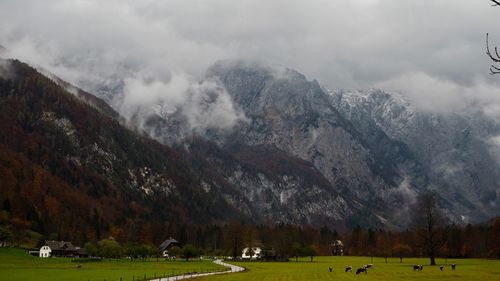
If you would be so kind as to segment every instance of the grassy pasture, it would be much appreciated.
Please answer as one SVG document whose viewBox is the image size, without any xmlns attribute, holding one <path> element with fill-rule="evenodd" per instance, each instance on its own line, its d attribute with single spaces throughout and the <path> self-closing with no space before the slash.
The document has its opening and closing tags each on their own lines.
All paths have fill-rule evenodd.
<svg viewBox="0 0 500 281">
<path fill-rule="evenodd" d="M 430 281 L 434 280 L 493 281 L 500 280 L 500 260 L 464 259 L 449 259 L 447 264 L 456 263 L 457 269 L 453 272 L 448 264 L 442 273 L 437 266 L 428 266 L 428 259 L 404 259 L 403 263 L 399 263 L 399 259 L 389 259 L 387 265 L 382 258 L 372 258 L 367 257 L 315 257 L 312 264 L 307 257 L 298 262 L 292 261 L 284 263 L 264 262 L 244 262 L 234 263 L 247 268 L 247 272 L 201 278 L 196 279 L 202 281 L 276 281 L 357 280 L 373 280 L 378 281 L 403 280 L 407 281 L 418 280 Z M 83 263 L 81 268 L 77 268 L 77 264 L 66 258 L 55 258 L 43 259 L 29 256 L 25 250 L 7 248 L 0 248 L 0 280 L 15 281 L 27 281 L 31 280 L 42 281 L 83 281 L 87 280 L 96 281 L 100 280 L 117 281 L 122 277 L 124 281 L 143 278 L 145 272 L 148 277 L 168 275 L 197 271 L 220 270 L 224 268 L 207 261 L 178 261 L 174 262 L 159 260 L 138 261 L 120 260 L 105 260 L 101 262 L 89 263 Z M 352 265 L 354 269 L 368 263 L 373 263 L 375 268 L 369 270 L 368 275 L 343 272 L 347 265 Z M 424 270 L 420 272 L 413 272 L 412 264 L 424 264 Z M 438 264 L 444 264 L 444 260 L 437 260 Z M 329 266 L 333 266 L 333 272 L 329 272 Z"/>
<path fill-rule="evenodd" d="M 234 263 L 247 268 L 247 272 L 233 274 L 199 278 L 199 281 L 287 281 L 346 280 L 378 280 L 382 281 L 399 280 L 409 281 L 416 280 L 423 280 L 430 281 L 434 280 L 473 281 L 491 281 L 500 280 L 500 260 L 462 259 L 448 259 L 448 264 L 454 263 L 457 265 L 456 270 L 452 271 L 449 265 L 441 272 L 439 268 L 439 263 L 444 264 L 444 260 L 438 259 L 438 266 L 428 266 L 429 259 L 404 259 L 402 264 L 399 260 L 391 257 L 386 265 L 383 258 L 373 258 L 374 267 L 366 274 L 355 275 L 355 272 L 345 273 L 345 266 L 353 265 L 353 271 L 364 264 L 372 263 L 370 257 L 315 257 L 313 264 L 307 259 L 303 259 L 298 262 L 292 261 L 284 263 L 246 262 Z M 421 264 L 425 266 L 422 272 L 413 272 L 412 264 Z M 328 272 L 330 265 L 334 268 L 332 273 Z"/>
<path fill-rule="evenodd" d="M 103 260 L 102 262 L 82 263 L 82 268 L 77 268 L 78 263 L 72 262 L 70 258 L 41 258 L 29 256 L 26 250 L 8 248 L 0 248 L 0 280 L 7 281 L 88 281 L 119 281 L 121 276 L 123 281 L 132 281 L 134 276 L 136 281 L 139 278 L 144 278 L 144 273 L 149 278 L 153 277 L 156 272 L 156 277 L 160 277 L 164 274 L 169 275 L 191 272 L 224 270 L 225 268 L 215 264 L 210 261 L 168 261 L 152 259 L 147 261 L 131 261 L 126 259 L 116 260 Z"/>
</svg>

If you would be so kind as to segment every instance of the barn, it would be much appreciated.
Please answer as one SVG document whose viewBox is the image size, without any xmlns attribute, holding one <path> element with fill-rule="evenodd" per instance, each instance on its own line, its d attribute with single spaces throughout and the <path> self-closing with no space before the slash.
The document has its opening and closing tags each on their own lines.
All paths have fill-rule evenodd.
<svg viewBox="0 0 500 281">
<path fill-rule="evenodd" d="M 40 249 L 39 253 L 39 257 L 47 258 L 48 257 L 74 257 L 78 255 L 78 251 L 73 245 L 71 242 L 63 241 L 55 241 L 49 240 L 44 242 L 44 244 Z"/>
</svg>

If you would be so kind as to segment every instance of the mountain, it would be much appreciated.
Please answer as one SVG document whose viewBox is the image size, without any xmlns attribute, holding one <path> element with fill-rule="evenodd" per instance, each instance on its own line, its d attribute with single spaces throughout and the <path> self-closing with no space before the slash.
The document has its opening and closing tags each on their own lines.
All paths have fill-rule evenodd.
<svg viewBox="0 0 500 281">
<path fill-rule="evenodd" d="M 268 219 L 300 223 L 329 222 L 334 225 L 341 221 L 351 226 L 358 224 L 380 226 L 406 227 L 412 214 L 410 208 L 418 194 L 432 189 L 441 197 L 439 203 L 450 219 L 458 223 L 483 221 L 499 213 L 499 165 L 490 140 L 500 134 L 499 126 L 478 111 L 438 114 L 418 110 L 402 95 L 374 89 L 359 91 L 327 91 L 316 81 L 308 81 L 305 76 L 295 70 L 239 61 L 220 61 L 207 70 L 206 80 L 219 82 L 227 91 L 236 107 L 244 113 L 246 118 L 230 129 L 211 129 L 196 132 L 197 146 L 203 146 L 201 159 L 210 159 L 207 166 L 217 170 L 225 180 L 241 190 L 255 210 L 266 210 L 262 215 Z M 146 130 L 152 132 L 161 142 L 178 143 L 185 147 L 191 147 L 191 139 L 175 133 L 183 130 L 183 119 L 173 113 L 165 118 L 157 116 L 147 122 Z M 304 167 L 310 167 L 310 173 L 303 174 Z M 269 179 L 280 180 L 273 185 Z M 296 178 L 296 183 L 285 179 Z"/>
<path fill-rule="evenodd" d="M 383 132 L 393 139 L 405 143 L 425 169 L 425 174 L 430 178 L 427 188 L 438 191 L 450 204 L 447 208 L 457 214 L 461 220 L 468 221 L 484 220 L 499 213 L 499 200 L 500 166 L 495 152 L 497 148 L 492 144 L 491 139 L 500 134 L 500 126 L 472 106 L 468 112 L 442 114 L 418 110 L 406 99 L 400 94 L 371 89 L 363 91 L 341 91 L 331 92 L 336 107 L 339 111 L 364 132 L 368 132 L 368 128 L 375 128 Z"/>
<path fill-rule="evenodd" d="M 243 116 L 231 127 L 208 126 L 192 129 L 185 111 L 168 111 L 161 114 L 153 109 L 138 119 L 126 120 L 102 100 L 44 71 L 39 72 L 21 62 L 1 60 L 0 65 L 0 126 L 3 133 L 0 137 L 0 206 L 11 218 L 36 224 L 32 228 L 42 233 L 56 233 L 60 237 L 98 237 L 106 233 L 125 233 L 130 237 L 153 241 L 161 240 L 163 233 L 182 229 L 182 225 L 226 222 L 237 219 L 253 223 L 288 223 L 335 227 L 339 230 L 357 226 L 406 228 L 412 213 L 410 207 L 417 195 L 430 189 L 438 192 L 440 205 L 451 219 L 459 223 L 482 221 L 498 214 L 500 169 L 492 143 L 500 133 L 500 127 L 479 111 L 449 114 L 430 113 L 419 110 L 401 95 L 373 89 L 358 91 L 330 91 L 294 70 L 238 61 L 220 61 L 208 69 L 205 80 L 214 85 L 206 92 L 198 92 L 194 103 L 204 109 L 212 109 L 222 96 Z"/>
<path fill-rule="evenodd" d="M 61 87 L 61 81 L 50 79 L 29 66 L 18 61 L 0 60 L 0 188 L 0 208 L 12 220 L 44 234 L 54 233 L 61 239 L 69 238 L 84 241 L 90 238 L 99 238 L 105 234 L 124 235 L 132 239 L 139 237 L 146 241 L 156 241 L 164 239 L 165 231 L 174 229 L 180 225 L 194 223 L 213 223 L 249 217 L 239 212 L 238 207 L 232 204 L 213 186 L 220 185 L 216 180 L 200 176 L 178 152 L 122 125 L 116 112 L 100 100 L 68 85 Z"/>
<path fill-rule="evenodd" d="M 343 196 L 347 201 L 359 203 L 363 209 L 375 215 L 369 222 L 375 225 L 377 221 L 388 224 L 397 224 L 403 214 L 393 210 L 404 210 L 409 203 L 408 190 L 421 191 L 427 180 L 420 164 L 405 144 L 389 137 L 382 130 L 372 130 L 368 135 L 364 135 L 361 128 L 356 126 L 342 114 L 333 104 L 330 96 L 326 94 L 316 81 L 309 81 L 301 74 L 291 69 L 275 69 L 259 65 L 250 65 L 240 62 L 220 62 L 209 70 L 207 76 L 219 79 L 231 95 L 235 103 L 241 107 L 250 121 L 241 124 L 223 138 L 225 143 L 239 143 L 253 146 L 266 145 L 275 147 L 293 156 L 309 162 L 326 178 L 334 190 Z"/>
<path fill-rule="evenodd" d="M 195 138 L 185 139 L 180 150 L 185 151 L 185 155 L 198 173 L 213 178 L 221 178 L 220 182 L 225 181 L 227 185 L 236 192 L 241 192 L 244 198 L 248 200 L 245 205 L 240 205 L 242 213 L 245 209 L 252 210 L 255 218 L 262 222 L 277 223 L 310 224 L 314 225 L 335 227 L 340 230 L 345 229 L 346 225 L 357 223 L 372 218 L 371 214 L 359 203 L 346 198 L 309 162 L 282 151 L 273 146 L 262 145 L 252 146 L 235 143 L 229 146 L 221 147 L 215 143 L 202 138 Z M 364 213 L 365 218 L 361 217 Z"/>
</svg>

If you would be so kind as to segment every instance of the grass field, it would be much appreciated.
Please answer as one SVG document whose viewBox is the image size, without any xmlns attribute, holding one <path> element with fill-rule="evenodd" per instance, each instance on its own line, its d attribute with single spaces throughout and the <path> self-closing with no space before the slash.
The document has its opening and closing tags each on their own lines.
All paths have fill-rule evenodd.
<svg viewBox="0 0 500 281">
<path fill-rule="evenodd" d="M 78 263 L 73 262 L 68 258 L 43 258 L 33 257 L 27 254 L 27 251 L 10 248 L 0 248 L 0 280 L 5 281 L 28 281 L 32 280 L 41 281 L 110 281 L 119 281 L 121 276 L 123 281 L 131 281 L 134 279 L 144 278 L 144 273 L 148 277 L 168 275 L 192 272 L 223 270 L 226 268 L 212 263 L 211 261 L 177 261 L 173 262 L 160 259 L 158 263 L 156 259 L 147 261 L 111 260 L 105 260 L 101 262 L 83 263 L 81 268 L 77 268 Z"/>
<path fill-rule="evenodd" d="M 283 263 L 265 262 L 246 262 L 234 263 L 249 269 L 245 272 L 196 279 L 200 281 L 264 281 L 268 280 L 279 281 L 354 280 L 373 280 L 378 281 L 403 280 L 407 281 L 418 280 L 434 280 L 493 281 L 500 280 L 500 260 L 461 259 L 449 259 L 448 264 L 454 263 L 458 266 L 455 272 L 451 270 L 450 266 L 446 266 L 443 272 L 439 271 L 439 266 L 427 266 L 429 259 L 405 259 L 403 263 L 399 263 L 399 259 L 389 259 L 387 265 L 381 257 L 372 260 L 368 257 L 315 257 L 313 264 L 307 259 Z M 208 261 L 175 261 L 177 262 L 151 260 L 147 261 L 109 260 L 92 263 L 83 263 L 81 268 L 77 268 L 77 264 L 66 258 L 55 258 L 43 259 L 29 256 L 25 250 L 6 248 L 0 248 L 0 280 L 15 281 L 86 281 L 119 281 L 121 276 L 123 281 L 137 280 L 146 274 L 148 278 L 174 274 L 224 269 Z M 352 265 L 354 269 L 368 263 L 373 263 L 375 268 L 370 269 L 367 275 L 343 272 L 347 265 Z M 420 272 L 413 272 L 412 264 L 424 264 L 424 270 Z M 437 260 L 438 264 L 443 264 L 445 260 Z M 330 265 L 334 268 L 333 272 L 329 272 Z"/>
<path fill-rule="evenodd" d="M 247 272 L 201 278 L 197 281 L 216 281 L 220 280 L 229 281 L 264 281 L 268 280 L 279 281 L 354 280 L 378 280 L 382 281 L 401 280 L 409 281 L 414 280 L 424 280 L 428 281 L 435 280 L 491 281 L 500 280 L 500 260 L 460 259 L 448 259 L 449 264 L 454 263 L 458 266 L 454 272 L 447 265 L 442 273 L 438 266 L 425 266 L 429 263 L 429 259 L 404 259 L 403 263 L 399 263 L 399 259 L 389 259 L 387 264 L 380 258 L 374 258 L 373 263 L 369 257 L 316 257 L 312 263 L 305 259 L 298 262 L 292 261 L 285 263 L 247 262 L 234 263 L 247 268 Z M 367 275 L 363 274 L 357 275 L 353 272 L 349 273 L 344 272 L 346 266 L 352 265 L 354 269 L 368 263 L 375 264 L 369 271 Z M 425 268 L 420 272 L 413 272 L 412 264 L 422 264 Z M 329 265 L 334 268 L 333 272 L 329 272 Z M 444 260 L 437 260 L 438 263 L 444 263 Z"/>
</svg>

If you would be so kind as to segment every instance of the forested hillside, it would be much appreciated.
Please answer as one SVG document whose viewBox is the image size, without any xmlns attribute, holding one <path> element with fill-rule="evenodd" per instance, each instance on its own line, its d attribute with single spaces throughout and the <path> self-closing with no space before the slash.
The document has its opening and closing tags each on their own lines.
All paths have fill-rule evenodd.
<svg viewBox="0 0 500 281">
<path fill-rule="evenodd" d="M 177 153 L 171 149 L 124 127 L 110 113 L 96 107 L 76 96 L 30 67 L 17 61 L 3 61 L 0 79 L 0 205 L 2 212 L 2 231 L 11 231 L 10 235 L 20 238 L 30 229 L 46 236 L 76 241 L 97 240 L 106 235 L 122 236 L 147 242 L 156 242 L 165 238 L 166 232 L 176 232 L 178 227 L 188 223 L 206 223 L 240 217 L 239 213 L 218 194 L 200 186 L 211 186 L 212 182 L 202 183 L 200 179 Z"/>
</svg>

